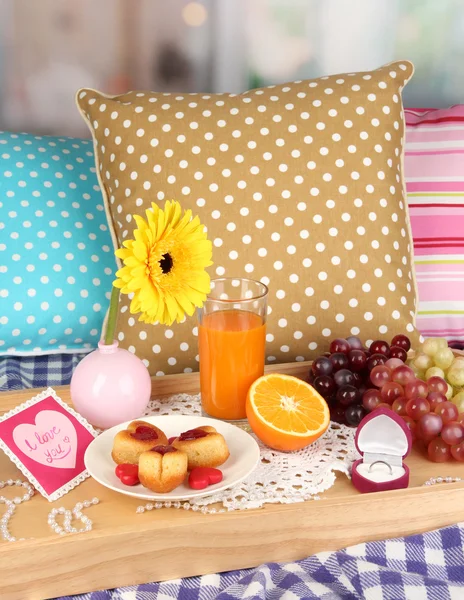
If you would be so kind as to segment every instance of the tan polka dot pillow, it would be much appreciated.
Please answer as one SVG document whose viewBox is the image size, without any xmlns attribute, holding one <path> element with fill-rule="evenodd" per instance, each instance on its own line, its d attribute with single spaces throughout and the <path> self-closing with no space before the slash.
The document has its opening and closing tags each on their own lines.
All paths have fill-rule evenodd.
<svg viewBox="0 0 464 600">
<path fill-rule="evenodd" d="M 165 94 L 148 92 L 132 92 L 112 98 L 90 89 L 79 90 L 76 101 L 94 137 L 97 166 L 116 245 L 133 236 L 133 214 L 143 214 L 153 200 L 176 199 L 200 216 L 214 245 L 212 276 L 246 276 L 264 281 L 270 289 L 267 335 L 267 360 L 281 362 L 310 359 L 327 348 L 330 338 L 358 334 L 364 341 L 406 333 L 415 340 L 415 285 L 411 257 L 411 242 L 402 175 L 404 125 L 401 92 L 414 68 L 404 60 L 367 73 L 340 75 L 253 90 L 240 95 Z M 197 369 L 197 330 L 195 318 L 170 328 L 142 324 L 129 311 L 129 298 L 122 296 L 118 329 L 120 344 L 144 359 L 152 373 L 184 372 Z"/>
</svg>

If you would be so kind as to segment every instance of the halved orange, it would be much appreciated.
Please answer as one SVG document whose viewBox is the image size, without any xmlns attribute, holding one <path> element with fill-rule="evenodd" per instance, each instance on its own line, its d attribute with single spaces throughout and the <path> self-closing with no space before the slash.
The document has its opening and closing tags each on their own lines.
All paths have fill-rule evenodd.
<svg viewBox="0 0 464 600">
<path fill-rule="evenodd" d="M 318 392 L 307 383 L 295 377 L 282 374 L 269 374 L 261 377 L 252 384 L 248 392 L 246 404 L 246 414 L 252 430 L 263 443 L 274 449 L 284 451 L 294 451 L 305 447 L 319 438 L 328 428 L 330 421 L 330 415 L 327 403 Z"/>
</svg>

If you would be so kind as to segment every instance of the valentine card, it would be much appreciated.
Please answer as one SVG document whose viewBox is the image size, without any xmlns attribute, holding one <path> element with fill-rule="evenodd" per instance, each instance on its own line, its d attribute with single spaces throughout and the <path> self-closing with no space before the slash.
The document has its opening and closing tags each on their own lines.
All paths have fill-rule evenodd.
<svg viewBox="0 0 464 600">
<path fill-rule="evenodd" d="M 60 399 L 51 387 L 0 417 L 0 447 L 41 494 L 50 501 L 58 499 L 83 481 L 89 476 L 84 466 L 84 453 L 91 441 L 96 437 L 97 433 L 88 422 Z"/>
</svg>

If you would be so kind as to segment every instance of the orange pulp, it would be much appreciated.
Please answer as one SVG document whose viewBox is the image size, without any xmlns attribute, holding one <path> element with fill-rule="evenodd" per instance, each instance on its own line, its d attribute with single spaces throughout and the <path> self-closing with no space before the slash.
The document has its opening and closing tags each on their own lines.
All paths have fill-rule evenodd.
<svg viewBox="0 0 464 600">
<path fill-rule="evenodd" d="M 307 383 L 295 377 L 282 374 L 269 374 L 263 376 L 253 383 L 248 392 L 246 408 L 247 416 L 251 428 L 260 440 L 271 448 L 282 451 L 292 451 L 302 449 L 319 438 L 328 428 L 330 421 L 330 415 L 327 403 L 317 391 Z"/>
<path fill-rule="evenodd" d="M 262 317 L 252 312 L 234 309 L 223 311 L 217 311 L 203 316 L 202 322 L 199 328 L 199 344 L 201 399 L 203 410 L 210 416 L 226 420 L 246 419 L 246 399 L 248 390 L 253 382 L 263 375 L 265 356 L 265 326 Z"/>
</svg>

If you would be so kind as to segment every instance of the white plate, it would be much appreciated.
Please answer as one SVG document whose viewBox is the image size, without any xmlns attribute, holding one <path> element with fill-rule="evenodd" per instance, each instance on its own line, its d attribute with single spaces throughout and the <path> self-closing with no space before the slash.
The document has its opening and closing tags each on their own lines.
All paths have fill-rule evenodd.
<svg viewBox="0 0 464 600">
<path fill-rule="evenodd" d="M 259 462 L 260 456 L 258 444 L 250 435 L 241 429 L 226 422 L 204 417 L 176 415 L 143 417 L 141 420 L 157 425 L 168 437 L 176 436 L 185 431 L 207 425 L 215 427 L 217 431 L 223 435 L 226 441 L 231 455 L 226 462 L 219 467 L 223 474 L 223 480 L 218 484 L 210 486 L 203 490 L 191 490 L 185 482 L 168 494 L 157 494 L 139 484 L 135 486 L 125 486 L 115 475 L 115 464 L 111 457 L 114 437 L 121 430 L 126 429 L 129 422 L 121 424 L 103 432 L 88 446 L 84 458 L 86 468 L 92 477 L 104 486 L 121 493 L 146 500 L 167 501 L 184 500 L 211 495 L 239 483 L 253 471 Z"/>
</svg>

